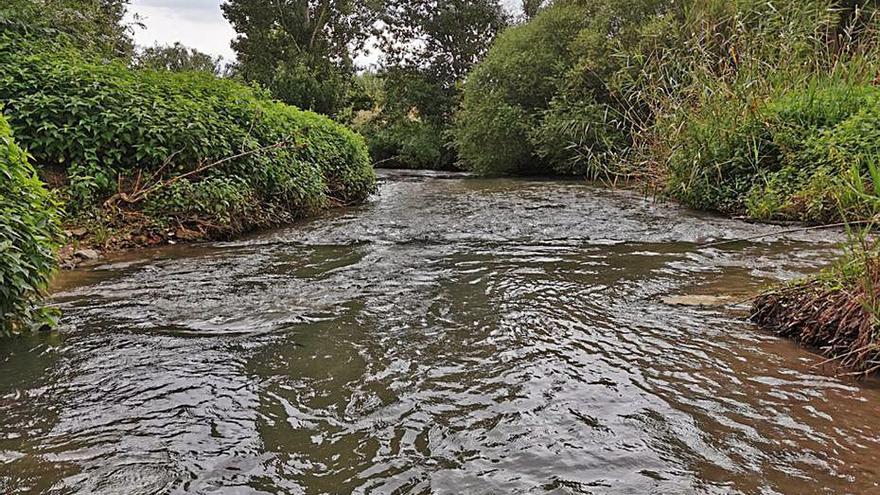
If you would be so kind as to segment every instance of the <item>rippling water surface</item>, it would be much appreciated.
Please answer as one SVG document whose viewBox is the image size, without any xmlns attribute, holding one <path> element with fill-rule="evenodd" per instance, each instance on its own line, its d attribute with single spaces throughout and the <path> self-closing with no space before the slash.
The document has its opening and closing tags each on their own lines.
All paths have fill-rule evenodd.
<svg viewBox="0 0 880 495">
<path fill-rule="evenodd" d="M 744 323 L 738 301 L 765 284 L 814 270 L 834 257 L 834 235 L 813 233 L 769 241 L 700 248 L 710 240 L 745 237 L 776 230 L 655 204 L 634 193 L 606 191 L 577 183 L 469 179 L 457 176 L 388 174 L 378 196 L 364 206 L 237 242 L 136 253 L 62 276 L 54 301 L 65 313 L 62 331 L 17 340 L 0 351 L 0 492 L 61 494 L 256 493 L 499 494 L 505 493 L 736 494 L 880 493 L 880 389 L 873 383 L 838 378 L 817 356 Z M 713 309 L 665 305 L 664 297 L 681 294 L 726 295 L 733 304 Z"/>
</svg>

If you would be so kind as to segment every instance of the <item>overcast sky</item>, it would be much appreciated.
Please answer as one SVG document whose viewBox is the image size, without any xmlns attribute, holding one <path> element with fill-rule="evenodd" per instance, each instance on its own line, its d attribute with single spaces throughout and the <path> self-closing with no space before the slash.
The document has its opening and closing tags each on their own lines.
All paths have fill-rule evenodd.
<svg viewBox="0 0 880 495">
<path fill-rule="evenodd" d="M 129 10 L 129 16 L 137 15 L 147 29 L 135 28 L 135 41 L 141 46 L 151 46 L 157 43 L 164 45 L 179 41 L 186 45 L 215 56 L 222 56 L 228 60 L 234 59 L 234 53 L 230 47 L 230 42 L 235 35 L 234 31 L 224 18 L 220 9 L 221 0 L 133 0 Z"/>
<path fill-rule="evenodd" d="M 228 61 L 234 60 L 234 53 L 230 47 L 230 42 L 236 34 L 223 16 L 220 7 L 223 0 L 132 0 L 129 11 L 129 19 L 136 15 L 146 29 L 135 28 L 134 38 L 137 44 L 142 46 L 165 45 L 179 41 L 185 45 L 215 56 L 221 56 Z M 375 61 L 376 53 L 366 57 L 361 57 L 357 62 L 361 65 L 367 65 Z M 518 4 L 518 0 L 505 0 L 504 4 L 510 6 Z"/>
</svg>

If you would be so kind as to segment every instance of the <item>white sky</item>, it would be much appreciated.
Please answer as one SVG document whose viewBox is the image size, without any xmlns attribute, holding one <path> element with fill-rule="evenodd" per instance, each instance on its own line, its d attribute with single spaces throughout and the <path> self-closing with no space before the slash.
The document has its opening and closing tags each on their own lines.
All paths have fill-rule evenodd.
<svg viewBox="0 0 880 495">
<path fill-rule="evenodd" d="M 223 16 L 220 7 L 223 0 L 132 0 L 129 10 L 129 21 L 137 14 L 145 29 L 135 28 L 134 37 L 137 44 L 142 46 L 169 45 L 179 41 L 185 45 L 215 56 L 221 56 L 228 61 L 234 60 L 235 56 L 230 44 L 236 33 Z M 360 65 L 367 65 L 376 61 L 378 55 L 374 53 L 366 57 L 362 57 L 356 61 Z M 505 0 L 504 3 L 510 7 L 519 3 L 519 0 Z"/>
<path fill-rule="evenodd" d="M 234 53 L 229 44 L 236 33 L 224 18 L 220 9 L 221 0 L 133 0 L 129 9 L 129 19 L 136 14 L 147 29 L 135 28 L 134 36 L 136 43 L 142 46 L 151 46 L 157 43 L 163 45 L 172 44 L 178 41 L 185 45 L 215 56 L 221 56 L 227 60 L 234 60 Z"/>
</svg>

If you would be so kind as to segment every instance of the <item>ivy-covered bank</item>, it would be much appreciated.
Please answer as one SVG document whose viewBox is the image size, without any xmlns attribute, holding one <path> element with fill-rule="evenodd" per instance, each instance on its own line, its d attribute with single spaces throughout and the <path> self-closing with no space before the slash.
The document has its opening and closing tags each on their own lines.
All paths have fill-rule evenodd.
<svg viewBox="0 0 880 495">
<path fill-rule="evenodd" d="M 0 39 L 0 96 L 19 141 L 32 154 L 44 177 L 64 201 L 68 222 L 119 228 L 134 223 L 150 229 L 185 228 L 203 237 L 216 237 L 291 220 L 332 203 L 349 203 L 363 200 L 373 190 L 375 178 L 361 137 L 327 118 L 273 101 L 262 91 L 204 73 L 178 73 L 131 69 L 121 61 L 107 61 L 81 52 L 68 44 L 6 36 Z"/>
<path fill-rule="evenodd" d="M 101 249 L 156 244 L 172 239 L 193 240 L 225 237 L 250 230 L 289 222 L 326 207 L 361 202 L 375 189 L 375 176 L 362 137 L 323 116 L 274 101 L 264 91 L 202 72 L 179 73 L 134 69 L 123 61 L 80 50 L 64 35 L 49 39 L 7 29 L 0 34 L 0 100 L 17 141 L 31 155 L 31 162 L 61 204 L 58 210 L 4 127 L 2 172 L 15 180 L 3 181 L 0 207 L 4 210 L 1 242 L 13 248 L 0 253 L 0 271 L 5 281 L 0 302 L 4 329 L 16 329 L 33 319 L 32 307 L 54 268 L 58 218 L 75 238 L 67 239 L 75 249 L 86 245 Z"/>
<path fill-rule="evenodd" d="M 37 302 L 46 289 L 55 266 L 55 253 L 61 237 L 56 203 L 40 181 L 26 154 L 15 141 L 6 119 L 0 114 L 0 334 L 13 333 L 28 329 L 35 325 L 51 324 L 54 316 L 50 310 L 38 309 Z"/>
</svg>

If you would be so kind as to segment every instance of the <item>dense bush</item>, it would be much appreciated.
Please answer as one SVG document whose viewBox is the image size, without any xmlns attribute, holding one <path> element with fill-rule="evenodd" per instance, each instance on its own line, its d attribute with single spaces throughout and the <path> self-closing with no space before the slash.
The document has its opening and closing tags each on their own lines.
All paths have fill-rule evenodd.
<svg viewBox="0 0 880 495">
<path fill-rule="evenodd" d="M 878 213 L 875 190 L 880 191 L 880 119 L 880 88 L 837 83 L 823 88 L 812 87 L 783 96 L 769 106 L 762 135 L 769 141 L 763 147 L 775 152 L 764 168 L 758 171 L 754 185 L 747 193 L 746 205 L 750 215 L 759 218 L 781 218 L 814 221 L 830 221 L 840 218 L 866 218 Z"/>
<path fill-rule="evenodd" d="M 235 231 L 288 220 L 332 200 L 345 203 L 363 200 L 373 189 L 375 179 L 362 138 L 324 117 L 270 100 L 262 91 L 204 73 L 171 73 L 164 71 L 132 70 L 123 63 L 90 58 L 62 42 L 29 41 L 4 35 L 0 39 L 0 100 L 5 101 L 18 137 L 46 173 L 61 173 L 66 184 L 63 191 L 71 213 L 84 214 L 115 197 L 121 206 L 143 210 L 160 220 L 194 221 L 224 231 Z"/>
<path fill-rule="evenodd" d="M 55 204 L 29 163 L 26 154 L 13 140 L 11 131 L 4 117 L 0 114 L 0 333 L 6 334 L 19 331 L 33 325 L 44 325 L 52 316 L 50 312 L 35 307 L 38 298 L 45 289 L 55 266 L 55 252 L 60 235 Z"/>
<path fill-rule="evenodd" d="M 452 169 L 454 160 L 443 138 L 443 129 L 435 126 L 428 122 L 403 118 L 392 121 L 386 120 L 380 116 L 357 127 L 357 130 L 365 136 L 376 167 L 390 168 L 431 169 L 435 170 Z"/>
<path fill-rule="evenodd" d="M 880 40 L 876 0 L 796 0 L 677 0 L 595 1 L 559 0 L 527 24 L 506 30 L 468 79 L 455 130 L 456 143 L 464 165 L 480 173 L 560 173 L 599 176 L 642 176 L 690 206 L 760 217 L 823 221 L 846 215 L 866 216 L 877 210 L 869 194 L 880 189 L 880 156 L 877 143 L 877 78 L 880 73 Z"/>
<path fill-rule="evenodd" d="M 197 71 L 202 71 L 221 76 L 226 71 L 222 57 L 215 57 L 193 48 L 186 47 L 180 42 L 168 45 L 161 45 L 157 44 L 151 47 L 147 47 L 137 50 L 132 59 L 132 65 L 138 68 L 145 69 L 164 70 L 176 72 Z"/>
<path fill-rule="evenodd" d="M 26 33 L 31 36 L 55 37 L 60 32 L 75 39 L 76 46 L 82 49 L 98 52 L 106 56 L 129 58 L 134 52 L 131 26 L 124 21 L 129 0 L 3 0 L 0 4 L 0 31 Z"/>
<path fill-rule="evenodd" d="M 499 36 L 484 60 L 476 66 L 467 79 L 454 130 L 455 140 L 462 164 L 469 169 L 483 174 L 536 173 L 551 171 L 536 158 L 537 153 L 529 138 L 540 124 L 542 112 L 546 111 L 558 91 L 561 78 L 577 61 L 571 46 L 577 36 L 589 23 L 584 7 L 561 2 L 539 14 L 532 22 L 510 28 Z"/>
<path fill-rule="evenodd" d="M 370 101 L 370 110 L 358 112 L 353 120 L 355 129 L 365 137 L 375 166 L 385 168 L 398 168 L 448 170 L 455 168 L 455 155 L 448 141 L 449 116 L 455 104 L 454 95 L 415 71 L 398 69 L 386 70 L 379 74 L 363 74 L 358 79 L 358 84 Z"/>
<path fill-rule="evenodd" d="M 620 79 L 631 69 L 632 51 L 647 39 L 669 30 L 665 24 L 659 29 L 656 21 L 663 20 L 676 3 L 662 0 L 605 0 L 599 1 L 563 0 L 542 11 L 530 23 L 507 30 L 500 36 L 483 63 L 478 65 L 467 81 L 462 105 L 457 117 L 456 140 L 464 165 L 481 173 L 551 173 L 602 176 L 624 173 L 622 157 L 631 146 L 633 128 L 645 118 L 643 109 L 625 100 Z"/>
</svg>

